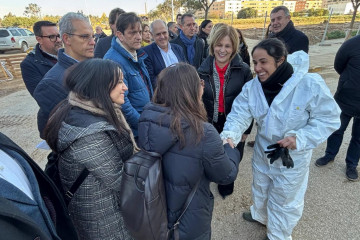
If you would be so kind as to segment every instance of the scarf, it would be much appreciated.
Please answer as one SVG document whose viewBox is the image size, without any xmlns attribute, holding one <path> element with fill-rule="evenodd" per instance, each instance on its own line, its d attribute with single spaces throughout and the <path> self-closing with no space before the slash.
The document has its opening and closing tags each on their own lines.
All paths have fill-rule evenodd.
<svg viewBox="0 0 360 240">
<path fill-rule="evenodd" d="M 124 49 L 125 49 L 126 53 L 127 52 L 132 56 L 133 60 L 137 62 L 138 60 L 137 56 L 137 52 L 133 53 L 127 50 L 123 45 L 119 39 L 120 38 L 116 38 L 116 42 Z"/>
<path fill-rule="evenodd" d="M 96 106 L 93 101 L 89 100 L 84 100 L 78 97 L 76 93 L 70 91 L 68 98 L 68 101 L 70 105 L 75 106 L 101 116 L 107 116 L 107 114 L 105 113 L 101 107 Z M 135 141 L 134 136 L 121 110 L 120 109 L 120 105 L 113 103 L 114 108 L 115 112 L 122 127 L 128 135 L 134 147 L 134 153 L 140 149 L 137 146 Z"/>
<path fill-rule="evenodd" d="M 187 55 L 189 63 L 192 65 L 193 63 L 194 58 L 195 54 L 195 49 L 194 44 L 196 40 L 196 35 L 195 35 L 190 39 L 184 35 L 184 34 L 181 30 L 180 33 L 180 38 L 185 45 L 187 50 Z"/>
<path fill-rule="evenodd" d="M 274 37 L 278 38 L 282 38 L 286 35 L 290 33 L 292 29 L 293 30 L 295 28 L 293 22 L 290 20 L 288 24 L 286 26 L 281 32 L 272 34 L 271 36 Z"/>
<path fill-rule="evenodd" d="M 214 57 L 213 64 L 213 77 L 215 89 L 214 109 L 213 118 L 213 122 L 217 123 L 218 121 L 218 116 L 219 102 L 220 84 L 220 80 L 216 67 L 215 59 Z M 224 75 L 224 79 L 223 92 L 225 92 L 226 83 L 225 82 L 226 79 L 230 69 L 229 65 L 231 64 L 229 63 L 225 73 Z M 225 104 L 225 98 L 224 100 L 224 106 Z"/>
<path fill-rule="evenodd" d="M 270 106 L 273 100 L 281 90 L 284 84 L 292 75 L 294 71 L 292 65 L 286 61 L 279 66 L 276 70 L 266 81 L 262 82 L 260 82 L 263 90 L 264 94 L 269 106 Z"/>
</svg>

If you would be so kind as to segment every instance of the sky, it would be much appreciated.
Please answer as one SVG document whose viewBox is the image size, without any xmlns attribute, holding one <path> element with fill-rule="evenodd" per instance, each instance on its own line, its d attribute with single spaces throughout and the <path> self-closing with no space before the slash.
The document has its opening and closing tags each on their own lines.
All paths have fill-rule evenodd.
<svg viewBox="0 0 360 240">
<path fill-rule="evenodd" d="M 79 10 L 81 10 L 86 14 L 101 16 L 105 12 L 107 16 L 110 11 L 114 8 L 118 7 L 123 9 L 128 12 L 135 12 L 139 14 L 145 13 L 145 2 L 147 6 L 147 13 L 165 0 L 0 0 L 0 17 L 3 18 L 3 16 L 10 12 L 18 16 L 22 16 L 26 6 L 31 3 L 35 3 L 41 7 L 41 11 L 42 15 L 63 15 L 68 12 L 72 11 L 76 12 Z"/>
</svg>

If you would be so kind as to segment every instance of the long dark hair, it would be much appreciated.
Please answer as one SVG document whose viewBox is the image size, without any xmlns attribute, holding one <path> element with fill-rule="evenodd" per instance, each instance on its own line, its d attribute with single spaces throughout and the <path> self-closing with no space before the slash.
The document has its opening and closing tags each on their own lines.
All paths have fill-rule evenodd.
<svg viewBox="0 0 360 240">
<path fill-rule="evenodd" d="M 67 90 L 74 92 L 78 98 L 87 101 L 91 101 L 97 107 L 102 109 L 108 122 L 121 132 L 126 131 L 124 126 L 120 122 L 115 111 L 113 103 L 110 97 L 111 90 L 114 89 L 118 82 L 122 73 L 120 67 L 114 62 L 110 60 L 94 59 L 89 59 L 76 64 L 68 68 L 65 74 L 64 83 Z M 72 107 L 68 102 L 68 99 L 65 99 L 56 106 L 53 110 L 44 131 L 45 139 L 50 147 L 55 152 L 57 152 L 58 133 L 61 127 L 62 122 L 65 120 Z"/>
<path fill-rule="evenodd" d="M 288 53 L 286 47 L 282 41 L 276 38 L 269 38 L 264 40 L 263 40 L 256 45 L 252 50 L 251 54 L 253 55 L 254 51 L 258 48 L 263 49 L 267 52 L 267 54 L 275 59 L 275 62 L 277 62 L 281 61 L 282 57 L 285 57 L 285 61 L 287 58 Z"/>
<path fill-rule="evenodd" d="M 243 43 L 247 48 L 247 45 L 245 41 L 244 37 L 241 30 L 237 28 L 236 30 L 239 35 L 240 44 Z"/>
<path fill-rule="evenodd" d="M 185 63 L 178 63 L 168 67 L 161 71 L 157 78 L 157 87 L 153 97 L 153 101 L 155 104 L 159 104 L 169 108 L 171 112 L 172 120 L 170 127 L 171 131 L 179 138 L 180 146 L 185 147 L 185 140 L 184 133 L 182 128 L 181 121 L 184 120 L 189 124 L 193 134 L 195 135 L 195 144 L 199 143 L 203 135 L 203 123 L 207 121 L 206 111 L 203 105 L 201 97 L 202 86 L 201 85 L 200 79 L 194 67 Z"/>
<path fill-rule="evenodd" d="M 208 37 L 208 34 L 203 31 L 202 29 L 206 27 L 206 26 L 213 21 L 210 20 L 206 20 L 202 21 L 202 22 L 199 27 L 199 34 L 197 34 L 201 37 L 206 37 L 204 38 Z"/>
</svg>

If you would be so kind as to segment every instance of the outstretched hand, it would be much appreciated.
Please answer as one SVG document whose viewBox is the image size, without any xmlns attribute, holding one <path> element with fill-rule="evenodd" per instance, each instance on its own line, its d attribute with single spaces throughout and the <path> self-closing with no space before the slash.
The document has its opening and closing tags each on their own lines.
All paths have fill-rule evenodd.
<svg viewBox="0 0 360 240">
<path fill-rule="evenodd" d="M 232 139 L 230 138 L 226 138 L 228 139 L 223 139 L 223 145 L 226 145 L 224 144 L 229 143 L 229 144 L 233 149 L 235 147 Z"/>
</svg>

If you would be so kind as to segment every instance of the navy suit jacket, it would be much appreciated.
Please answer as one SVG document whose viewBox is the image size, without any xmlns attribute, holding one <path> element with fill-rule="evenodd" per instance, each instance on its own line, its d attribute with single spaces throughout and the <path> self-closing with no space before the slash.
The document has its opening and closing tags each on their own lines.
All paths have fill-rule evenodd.
<svg viewBox="0 0 360 240">
<path fill-rule="evenodd" d="M 0 177 L 0 239 L 41 239 L 45 240 L 49 239 L 56 240 L 64 239 L 71 240 L 77 240 L 78 238 L 75 228 L 70 218 L 67 207 L 61 194 L 49 177 L 41 169 L 18 145 L 13 142 L 6 136 L 0 132 L 0 149 L 16 160 L 22 166 L 29 181 L 34 198 L 34 200 L 30 199 L 27 195 L 10 183 Z"/>
<path fill-rule="evenodd" d="M 166 66 L 165 67 L 165 62 L 162 57 L 161 53 L 158 47 L 154 41 L 153 43 L 143 48 L 143 50 L 147 53 L 148 57 L 145 60 L 146 67 L 150 76 L 151 81 L 153 88 L 154 89 L 155 89 L 157 76 Z M 185 55 L 184 55 L 182 47 L 176 44 L 170 43 L 172 51 L 173 51 L 177 58 L 179 62 L 186 62 Z"/>
</svg>

